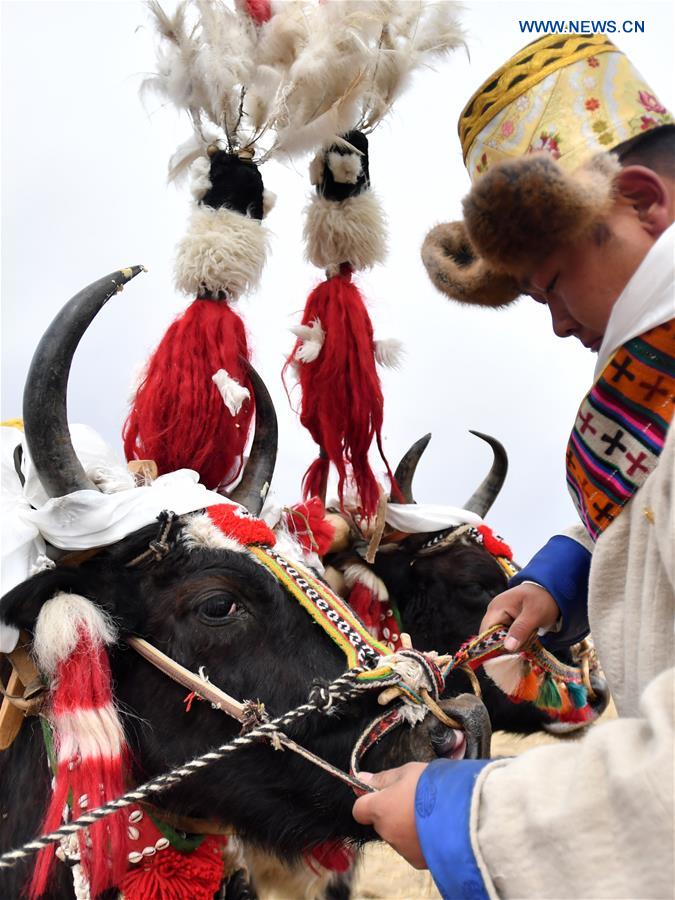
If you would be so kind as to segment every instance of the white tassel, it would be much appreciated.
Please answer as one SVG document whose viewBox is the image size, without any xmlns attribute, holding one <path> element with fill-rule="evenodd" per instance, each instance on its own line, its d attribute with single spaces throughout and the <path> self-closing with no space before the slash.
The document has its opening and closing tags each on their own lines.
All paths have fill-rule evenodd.
<svg viewBox="0 0 675 900">
<path fill-rule="evenodd" d="M 314 196 L 307 207 L 303 231 L 306 244 L 306 256 L 313 265 L 324 269 L 347 261 L 357 270 L 363 270 L 383 261 L 386 255 L 386 223 L 382 208 L 375 194 L 369 189 L 338 203 L 318 195 Z"/>
<path fill-rule="evenodd" d="M 362 171 L 362 165 L 358 153 L 341 154 L 333 150 L 327 154 L 327 164 L 336 182 L 348 184 L 356 184 L 358 178 Z"/>
<path fill-rule="evenodd" d="M 317 317 L 310 325 L 299 325 L 290 329 L 301 341 L 300 346 L 296 352 L 295 358 L 301 362 L 308 363 L 315 361 L 319 355 L 325 339 L 325 334 L 320 321 Z"/>
<path fill-rule="evenodd" d="M 268 232 L 257 219 L 252 219 L 226 207 L 216 209 L 206 206 L 197 206 L 192 213 L 187 232 L 178 245 L 175 263 L 175 276 L 178 289 L 193 297 L 208 290 L 215 294 L 222 290 L 231 299 L 236 299 L 244 293 L 254 290 L 260 281 L 267 254 Z"/>
<path fill-rule="evenodd" d="M 310 184 L 313 186 L 317 186 L 321 184 L 323 177 L 325 165 L 325 157 L 323 151 L 314 156 L 309 167 L 309 172 Z"/>
<path fill-rule="evenodd" d="M 503 692 L 510 696 L 516 692 L 525 674 L 525 664 L 523 659 L 519 654 L 502 656 L 486 661 L 483 665 L 484 671 Z"/>
<path fill-rule="evenodd" d="M 43 604 L 37 619 L 34 633 L 33 652 L 40 669 L 47 675 L 53 675 L 59 662 L 70 656 L 78 642 L 80 629 L 87 631 L 94 642 L 100 642 L 106 645 L 113 645 L 117 639 L 117 631 L 111 617 L 91 601 L 80 595 L 61 592 Z"/>
<path fill-rule="evenodd" d="M 233 417 L 236 416 L 239 412 L 244 401 L 250 398 L 250 392 L 235 379 L 230 376 L 224 369 L 219 369 L 212 377 L 212 381 L 214 382 L 220 393 L 225 405 Z"/>
<path fill-rule="evenodd" d="M 396 369 L 400 368 L 404 355 L 404 351 L 402 341 L 392 338 L 375 341 L 375 357 L 378 364 L 387 368 Z"/>
<path fill-rule="evenodd" d="M 204 156 L 199 156 L 192 164 L 190 168 L 190 189 L 193 196 L 196 201 L 200 201 L 211 188 L 212 184 L 210 177 L 210 160 Z"/>
<path fill-rule="evenodd" d="M 266 218 L 276 204 L 277 196 L 275 193 L 265 188 L 263 191 L 262 203 L 263 209 L 263 218 Z"/>
</svg>

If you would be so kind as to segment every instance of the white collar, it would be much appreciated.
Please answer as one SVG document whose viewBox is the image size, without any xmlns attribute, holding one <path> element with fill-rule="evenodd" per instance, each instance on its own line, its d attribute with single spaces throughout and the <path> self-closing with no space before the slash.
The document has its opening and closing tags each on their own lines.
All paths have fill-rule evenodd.
<svg viewBox="0 0 675 900">
<path fill-rule="evenodd" d="M 614 351 L 628 341 L 675 317 L 674 263 L 675 259 L 675 224 L 671 224 L 652 247 L 614 304 L 598 355 L 594 376 L 596 380 L 604 369 Z"/>
</svg>

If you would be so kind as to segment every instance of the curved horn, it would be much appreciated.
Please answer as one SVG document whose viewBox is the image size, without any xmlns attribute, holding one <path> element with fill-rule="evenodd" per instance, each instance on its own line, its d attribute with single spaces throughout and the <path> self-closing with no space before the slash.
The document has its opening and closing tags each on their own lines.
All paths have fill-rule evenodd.
<svg viewBox="0 0 675 900">
<path fill-rule="evenodd" d="M 40 482 L 49 497 L 62 496 L 81 489 L 98 489 L 87 477 L 71 443 L 67 419 L 67 388 L 70 369 L 74 353 L 84 333 L 98 312 L 113 295 L 122 289 L 123 285 L 145 269 L 141 265 L 114 272 L 90 284 L 69 300 L 49 325 L 34 354 L 24 388 L 23 413 L 26 442 Z"/>
<path fill-rule="evenodd" d="M 256 516 L 260 513 L 272 479 L 276 461 L 278 441 L 278 427 L 276 414 L 271 397 L 262 379 L 250 363 L 248 363 L 249 375 L 255 399 L 255 430 L 248 460 L 239 483 L 229 495 L 229 499 L 241 504 L 252 514 Z M 219 492 L 224 493 L 219 485 Z"/>
<path fill-rule="evenodd" d="M 432 435 L 428 433 L 413 444 L 400 461 L 395 471 L 394 477 L 403 495 L 405 503 L 410 504 L 415 503 L 412 491 L 412 484 L 418 463 L 430 440 Z"/>
<path fill-rule="evenodd" d="M 494 457 L 491 469 L 487 476 L 465 504 L 463 508 L 484 517 L 495 501 L 503 485 L 508 469 L 508 458 L 504 447 L 495 437 L 470 429 L 470 433 L 478 437 L 490 445 L 493 451 Z"/>
</svg>

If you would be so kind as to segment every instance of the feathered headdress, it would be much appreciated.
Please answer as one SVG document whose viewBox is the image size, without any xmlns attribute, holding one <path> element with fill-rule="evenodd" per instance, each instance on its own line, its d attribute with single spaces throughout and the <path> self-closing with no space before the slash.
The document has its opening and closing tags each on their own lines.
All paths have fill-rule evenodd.
<svg viewBox="0 0 675 900">
<path fill-rule="evenodd" d="M 362 69 L 359 59 L 365 52 L 358 29 L 346 27 L 334 48 L 327 43 L 331 28 L 316 29 L 311 18 L 318 8 L 308 3 L 284 3 L 274 8 L 263 0 L 247 0 L 231 8 L 220 0 L 183 0 L 171 17 L 153 0 L 148 4 L 159 39 L 156 73 L 145 81 L 142 91 L 154 91 L 189 116 L 193 134 L 170 160 L 170 178 L 189 172 L 194 202 L 187 232 L 178 247 L 175 267 L 176 287 L 193 299 L 189 307 L 169 328 L 146 367 L 123 432 L 127 459 L 154 458 L 160 474 L 185 467 L 197 470 L 206 486 L 223 489 L 239 475 L 253 409 L 247 365 L 250 354 L 245 326 L 233 307 L 239 297 L 256 289 L 266 258 L 268 239 L 262 221 L 275 199 L 264 187 L 259 164 L 275 155 L 302 151 L 342 130 L 354 74 Z M 332 4 L 321 16 L 329 22 L 338 21 L 342 4 Z"/>
<path fill-rule="evenodd" d="M 402 350 L 398 340 L 375 341 L 370 316 L 352 274 L 382 262 L 386 254 L 386 226 L 382 208 L 371 188 L 368 136 L 391 108 L 414 68 L 462 44 L 455 4 L 391 3 L 354 4 L 363 17 L 362 39 L 368 50 L 364 66 L 359 73 L 348 128 L 336 139 L 324 142 L 310 165 L 310 180 L 316 191 L 307 209 L 304 231 L 307 259 L 326 271 L 326 279 L 315 288 L 308 299 L 300 325 L 293 329 L 297 339 L 284 371 L 292 364 L 296 368 L 302 392 L 300 419 L 319 447 L 319 456 L 308 468 L 303 484 L 304 496 L 325 496 L 330 463 L 337 469 L 339 498 L 342 504 L 348 477 L 352 478 L 364 516 L 372 516 L 376 509 L 381 491 L 367 457 L 374 438 L 391 482 L 393 477 L 382 449 L 383 397 L 376 364 L 397 367 Z M 345 23 L 356 22 L 359 13 L 345 13 Z"/>
</svg>

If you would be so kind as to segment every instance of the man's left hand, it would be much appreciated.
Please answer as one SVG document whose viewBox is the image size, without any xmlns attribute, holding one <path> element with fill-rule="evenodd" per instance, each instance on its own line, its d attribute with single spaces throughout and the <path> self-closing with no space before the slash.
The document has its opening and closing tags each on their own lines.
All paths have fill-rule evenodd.
<svg viewBox="0 0 675 900">
<path fill-rule="evenodd" d="M 360 824 L 371 825 L 382 839 L 388 843 L 415 868 L 422 869 L 427 867 L 417 836 L 415 812 L 415 799 L 417 784 L 427 764 L 413 762 L 400 767 L 388 770 L 376 774 L 360 773 L 362 780 L 376 789 L 376 793 L 370 793 L 358 798 L 353 807 L 353 816 Z"/>
</svg>

